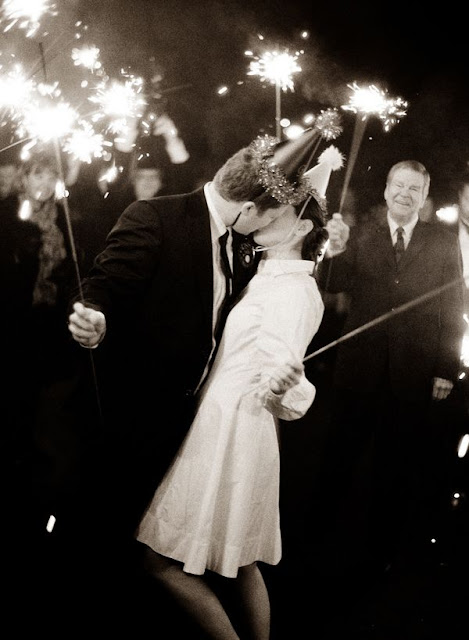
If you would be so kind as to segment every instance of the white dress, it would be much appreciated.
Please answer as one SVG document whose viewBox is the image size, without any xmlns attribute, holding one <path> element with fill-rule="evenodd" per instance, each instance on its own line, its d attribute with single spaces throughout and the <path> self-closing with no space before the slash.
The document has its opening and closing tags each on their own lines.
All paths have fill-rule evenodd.
<svg viewBox="0 0 469 640">
<path fill-rule="evenodd" d="M 262 261 L 240 300 L 229 314 L 215 362 L 201 392 L 197 414 L 179 451 L 154 495 L 136 531 L 136 538 L 160 554 L 182 562 L 187 573 L 201 575 L 208 569 L 227 577 L 236 577 L 239 567 L 258 561 L 276 565 L 281 559 L 281 542 L 279 508 L 280 463 L 276 416 L 284 420 L 294 420 L 304 415 L 314 400 L 315 388 L 304 376 L 301 382 L 281 396 L 275 396 L 269 389 L 270 372 L 292 356 L 301 361 L 322 319 L 324 307 L 315 279 L 311 275 L 315 263 L 304 260 L 272 260 Z"/>
</svg>

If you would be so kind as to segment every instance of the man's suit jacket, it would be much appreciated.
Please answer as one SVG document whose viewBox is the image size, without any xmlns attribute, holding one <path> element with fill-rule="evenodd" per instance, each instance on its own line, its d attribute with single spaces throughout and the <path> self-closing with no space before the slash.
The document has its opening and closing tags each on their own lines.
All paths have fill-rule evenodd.
<svg viewBox="0 0 469 640">
<path fill-rule="evenodd" d="M 332 292 L 347 291 L 350 296 L 350 306 L 342 333 L 345 334 L 433 290 L 436 295 L 347 340 L 338 345 L 335 373 L 335 385 L 357 391 L 372 391 L 385 381 L 389 381 L 393 390 L 399 394 L 429 393 L 431 381 L 435 376 L 455 381 L 459 370 L 461 342 L 464 331 L 462 269 L 460 250 L 455 236 L 438 225 L 431 224 L 418 220 L 409 244 L 397 267 L 388 223 L 385 217 L 375 223 L 353 228 L 345 252 L 325 262 L 321 265 L 320 280 L 322 287 Z M 438 292 L 439 288 L 451 282 L 455 284 Z"/>
<path fill-rule="evenodd" d="M 179 446 L 190 424 L 194 408 L 194 393 L 209 358 L 212 341 L 213 271 L 209 212 L 202 188 L 188 194 L 159 197 L 146 201 L 137 201 L 126 208 L 108 237 L 105 249 L 96 259 L 93 267 L 82 284 L 83 299 L 90 305 L 103 311 L 107 322 L 107 334 L 93 354 L 96 358 L 96 368 L 105 422 L 113 437 L 118 436 L 132 443 L 142 469 L 151 469 L 153 479 L 158 479 Z M 237 257 L 237 243 L 250 240 L 240 235 L 234 238 L 234 293 L 240 292 L 255 272 L 257 260 L 242 263 Z"/>
</svg>

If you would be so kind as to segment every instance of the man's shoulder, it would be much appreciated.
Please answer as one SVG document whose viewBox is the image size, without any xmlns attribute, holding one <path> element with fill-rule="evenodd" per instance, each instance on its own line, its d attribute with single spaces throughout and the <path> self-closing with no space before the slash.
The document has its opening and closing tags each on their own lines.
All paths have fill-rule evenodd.
<svg viewBox="0 0 469 640">
<path fill-rule="evenodd" d="M 419 225 L 427 236 L 439 242 L 451 244 L 456 244 L 458 232 L 453 226 L 448 226 L 440 222 L 428 222 L 419 220 Z"/>
<path fill-rule="evenodd" d="M 193 205 L 205 203 L 205 198 L 203 188 L 184 193 L 159 195 L 147 200 L 137 201 L 138 202 L 147 204 L 159 211 L 168 208 L 178 208 L 186 206 L 188 204 L 193 204 Z"/>
</svg>

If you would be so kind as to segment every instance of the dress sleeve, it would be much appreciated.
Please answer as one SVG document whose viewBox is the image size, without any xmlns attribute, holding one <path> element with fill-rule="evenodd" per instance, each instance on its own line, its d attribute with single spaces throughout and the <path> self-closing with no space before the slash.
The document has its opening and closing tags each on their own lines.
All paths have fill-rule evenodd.
<svg viewBox="0 0 469 640">
<path fill-rule="evenodd" d="M 314 282 L 311 280 L 311 287 L 305 286 L 305 280 L 288 280 L 281 285 L 273 288 L 266 296 L 257 346 L 259 368 L 257 376 L 257 395 L 265 408 L 278 418 L 289 421 L 298 419 L 305 414 L 313 402 L 316 392 L 314 385 L 308 380 L 303 372 L 300 382 L 282 394 L 274 394 L 270 389 L 271 374 L 280 366 L 290 361 L 302 362 L 305 353 L 321 322 L 324 307 Z"/>
<path fill-rule="evenodd" d="M 304 416 L 312 404 L 316 394 L 316 388 L 303 374 L 299 383 L 284 393 L 279 395 L 273 393 L 267 385 L 263 397 L 263 405 L 268 411 L 278 418 L 287 421 L 291 421 L 296 420 Z"/>
</svg>

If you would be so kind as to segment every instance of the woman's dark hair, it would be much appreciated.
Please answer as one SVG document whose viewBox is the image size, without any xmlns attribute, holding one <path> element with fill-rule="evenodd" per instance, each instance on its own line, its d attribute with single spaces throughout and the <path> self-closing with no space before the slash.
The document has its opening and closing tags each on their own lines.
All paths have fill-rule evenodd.
<svg viewBox="0 0 469 640">
<path fill-rule="evenodd" d="M 325 227 L 327 220 L 326 214 L 322 209 L 314 197 L 311 197 L 302 215 L 302 219 L 308 219 L 312 220 L 314 226 L 310 233 L 305 236 L 302 248 L 302 258 L 306 260 L 311 260 L 316 262 L 318 258 L 324 250 L 324 246 L 329 237 L 327 229 Z M 303 203 L 294 208 L 298 216 L 303 208 Z"/>
</svg>

